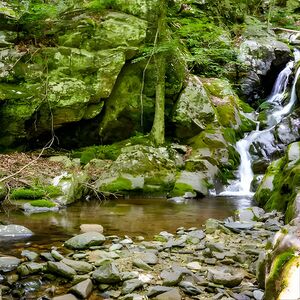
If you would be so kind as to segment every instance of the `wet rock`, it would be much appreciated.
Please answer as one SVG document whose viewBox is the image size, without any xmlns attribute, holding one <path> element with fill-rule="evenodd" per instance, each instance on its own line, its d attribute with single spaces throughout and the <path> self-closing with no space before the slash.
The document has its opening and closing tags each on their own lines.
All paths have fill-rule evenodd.
<svg viewBox="0 0 300 300">
<path fill-rule="evenodd" d="M 173 288 L 172 287 L 162 286 L 152 286 L 149 290 L 147 294 L 148 297 L 151 298 L 166 292 L 173 290 Z"/>
<path fill-rule="evenodd" d="M 82 224 L 81 226 L 80 224 L 80 229 L 82 233 L 93 232 L 98 232 L 102 234 L 104 230 L 103 226 L 99 224 Z"/>
<path fill-rule="evenodd" d="M 54 300 L 78 300 L 78 298 L 71 294 L 64 294 L 66 295 L 57 296 L 51 299 Z"/>
<path fill-rule="evenodd" d="M 129 294 L 133 292 L 135 290 L 142 287 L 143 286 L 143 282 L 137 279 L 132 279 L 124 282 L 122 288 L 122 294 Z"/>
<path fill-rule="evenodd" d="M 64 245 L 68 248 L 73 249 L 87 249 L 92 246 L 97 246 L 101 245 L 105 242 L 105 238 L 101 233 L 97 232 L 88 232 L 76 236 L 66 241 Z"/>
<path fill-rule="evenodd" d="M 85 274 L 91 272 L 93 270 L 93 266 L 90 264 L 86 262 L 82 261 L 77 261 L 64 258 L 62 261 L 63 263 L 72 268 L 79 274 Z"/>
<path fill-rule="evenodd" d="M 51 254 L 51 253 L 48 252 L 44 252 L 40 254 L 41 257 L 47 261 L 53 261 L 54 263 L 55 260 Z"/>
<path fill-rule="evenodd" d="M 206 234 L 201 230 L 195 230 L 188 232 L 187 237 L 187 242 L 189 243 L 196 244 L 198 243 L 205 238 Z"/>
<path fill-rule="evenodd" d="M 181 281 L 179 284 L 180 288 L 187 294 L 192 295 L 197 295 L 201 293 L 201 290 L 192 283 L 188 281 Z"/>
<path fill-rule="evenodd" d="M 63 258 L 64 260 L 64 256 L 60 254 L 57 250 L 52 250 L 51 253 L 52 257 L 56 260 L 61 261 Z"/>
<path fill-rule="evenodd" d="M 166 248 L 179 247 L 185 247 L 185 245 L 187 238 L 186 236 L 183 236 L 177 239 L 171 238 L 170 238 L 166 244 L 165 246 Z"/>
<path fill-rule="evenodd" d="M 157 296 L 156 295 L 156 300 L 181 300 L 182 298 L 180 293 L 178 289 L 177 288 L 173 288 L 173 289 L 167 292 L 161 294 Z"/>
<path fill-rule="evenodd" d="M 76 275 L 76 271 L 72 268 L 61 262 L 50 262 L 50 260 L 47 264 L 47 270 L 51 273 L 53 273 L 69 279 L 71 279 Z"/>
<path fill-rule="evenodd" d="M 26 276 L 30 274 L 38 273 L 43 270 L 44 266 L 45 265 L 33 262 L 28 262 L 30 263 L 24 263 L 19 266 L 18 266 L 17 270 L 20 275 L 22 276 Z"/>
<path fill-rule="evenodd" d="M 15 270 L 21 262 L 21 260 L 15 257 L 11 256 L 6 256 L 8 257 L 0 257 L 0 272 L 9 272 Z"/>
<path fill-rule="evenodd" d="M 19 238 L 23 238 L 28 237 L 33 235 L 33 232 L 29 229 L 23 226 L 19 225 L 15 225 L 11 224 L 12 225 L 0 225 L 0 238 L 2 237 Z"/>
<path fill-rule="evenodd" d="M 223 267 L 214 267 L 216 268 L 212 268 L 208 269 L 207 280 L 214 282 L 212 283 L 223 285 L 227 287 L 233 287 L 237 286 L 241 283 L 244 278 L 244 273 L 240 270 L 235 268 Z"/>
<path fill-rule="evenodd" d="M 21 253 L 21 256 L 26 257 L 28 260 L 33 261 L 37 260 L 39 256 L 40 255 L 35 252 L 27 250 L 23 250 Z"/>
<path fill-rule="evenodd" d="M 91 279 L 87 279 L 77 284 L 70 289 L 70 291 L 76 295 L 78 295 L 80 298 L 87 299 L 91 293 L 93 289 L 93 285 Z"/>
<path fill-rule="evenodd" d="M 92 275 L 93 279 L 99 283 L 110 284 L 117 283 L 121 281 L 121 277 L 120 273 L 118 269 L 114 263 L 107 263 L 100 267 L 95 271 L 94 271 Z"/>
</svg>

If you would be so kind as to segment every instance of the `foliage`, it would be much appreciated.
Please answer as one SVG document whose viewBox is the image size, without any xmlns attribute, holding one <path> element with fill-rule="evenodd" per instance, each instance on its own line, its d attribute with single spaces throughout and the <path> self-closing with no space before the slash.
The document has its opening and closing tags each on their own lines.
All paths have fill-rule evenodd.
<svg viewBox="0 0 300 300">
<path fill-rule="evenodd" d="M 38 200 L 34 200 L 29 202 L 31 206 L 38 207 L 45 207 L 49 208 L 57 206 L 53 202 L 45 199 L 40 199 Z"/>
</svg>

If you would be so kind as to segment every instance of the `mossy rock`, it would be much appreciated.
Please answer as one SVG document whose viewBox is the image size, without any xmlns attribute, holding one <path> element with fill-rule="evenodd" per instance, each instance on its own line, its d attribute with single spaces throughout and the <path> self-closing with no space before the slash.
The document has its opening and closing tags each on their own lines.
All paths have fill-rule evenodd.
<svg viewBox="0 0 300 300">
<path fill-rule="evenodd" d="M 34 207 L 42 207 L 51 208 L 56 206 L 56 204 L 49 200 L 43 199 L 37 199 L 39 200 L 34 200 L 29 202 L 30 205 Z"/>
<path fill-rule="evenodd" d="M 38 189 L 20 188 L 18 189 L 16 189 L 11 192 L 11 197 L 14 199 L 27 199 L 25 200 L 32 199 L 40 199 L 40 198 L 45 196 L 46 194 L 44 190 Z"/>
<path fill-rule="evenodd" d="M 103 183 L 105 184 L 100 185 L 99 189 L 100 191 L 113 193 L 130 191 L 133 189 L 132 182 L 128 179 L 123 177 L 119 177 L 108 183 Z"/>
</svg>

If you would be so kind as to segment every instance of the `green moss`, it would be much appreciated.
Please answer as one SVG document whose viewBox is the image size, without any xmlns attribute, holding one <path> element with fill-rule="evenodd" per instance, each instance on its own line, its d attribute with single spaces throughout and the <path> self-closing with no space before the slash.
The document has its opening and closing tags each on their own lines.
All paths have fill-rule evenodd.
<svg viewBox="0 0 300 300">
<path fill-rule="evenodd" d="M 45 199 L 40 199 L 38 200 L 34 200 L 29 202 L 31 206 L 38 207 L 45 207 L 49 208 L 57 206 L 53 202 Z"/>
<path fill-rule="evenodd" d="M 254 112 L 254 110 L 250 105 L 239 99 L 238 101 L 238 105 L 244 113 L 250 113 Z"/>
<path fill-rule="evenodd" d="M 125 191 L 129 191 L 133 189 L 131 181 L 129 179 L 121 177 L 118 178 L 112 182 L 101 186 L 101 191 L 111 192 L 112 193 Z"/>
<path fill-rule="evenodd" d="M 45 196 L 45 191 L 40 189 L 34 189 L 18 188 L 20 189 L 13 190 L 11 194 L 11 197 L 14 199 L 38 199 Z"/>
<path fill-rule="evenodd" d="M 175 183 L 175 185 L 173 189 L 170 193 L 169 196 L 171 197 L 175 197 L 182 196 L 187 192 L 194 192 L 193 187 L 189 185 L 184 183 Z"/>
<path fill-rule="evenodd" d="M 290 250 L 285 252 L 278 255 L 274 260 L 268 277 L 265 294 L 270 296 L 271 295 L 275 296 L 274 295 L 274 291 L 277 291 L 276 286 L 277 282 L 276 282 L 280 277 L 283 269 L 287 262 L 288 263 L 294 256 L 294 251 Z M 267 296 L 266 299 L 270 299 Z"/>
<path fill-rule="evenodd" d="M 259 205 L 263 206 L 267 203 L 270 198 L 272 194 L 272 191 L 270 189 L 264 188 L 266 189 L 258 189 L 257 193 L 255 195 L 255 199 L 258 203 Z"/>
<path fill-rule="evenodd" d="M 46 186 L 43 188 L 46 194 L 46 196 L 52 198 L 62 195 L 62 193 L 61 188 L 56 186 L 50 185 L 48 186 Z"/>
</svg>

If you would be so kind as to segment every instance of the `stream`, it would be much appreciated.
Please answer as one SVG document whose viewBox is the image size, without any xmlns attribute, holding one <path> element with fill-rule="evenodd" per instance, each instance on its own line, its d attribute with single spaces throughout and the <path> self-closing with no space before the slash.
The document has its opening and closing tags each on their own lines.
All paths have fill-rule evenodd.
<svg viewBox="0 0 300 300">
<path fill-rule="evenodd" d="M 19 240 L 0 241 L 0 252 L 14 254 L 21 252 L 22 248 L 39 249 L 49 249 L 49 245 L 61 244 L 63 241 L 80 232 L 79 225 L 86 223 L 92 223 L 101 224 L 104 228 L 105 235 L 128 235 L 131 237 L 141 235 L 147 239 L 151 239 L 156 234 L 162 231 L 166 231 L 174 233 L 178 227 L 183 226 L 187 228 L 201 226 L 209 218 L 223 219 L 232 215 L 235 210 L 253 205 L 252 200 L 243 198 L 238 201 L 235 197 L 207 197 L 202 199 L 187 200 L 187 203 L 176 203 L 160 198 L 136 198 L 113 200 L 98 203 L 100 201 L 80 202 L 70 206 L 58 212 L 53 212 L 25 215 L 22 211 L 13 209 L 5 213 L 0 213 L 0 219 L 5 222 L 22 225 L 32 230 L 35 234 L 31 237 L 25 240 Z"/>
</svg>

